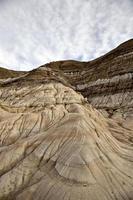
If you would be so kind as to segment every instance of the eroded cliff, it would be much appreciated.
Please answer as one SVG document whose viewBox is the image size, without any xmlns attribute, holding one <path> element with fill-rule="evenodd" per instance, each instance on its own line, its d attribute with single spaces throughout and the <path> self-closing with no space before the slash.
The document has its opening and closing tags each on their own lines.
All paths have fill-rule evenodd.
<svg viewBox="0 0 133 200">
<path fill-rule="evenodd" d="M 89 62 L 65 61 L 57 62 L 48 64 L 49 67 L 56 69 L 60 69 L 66 76 L 77 91 L 81 92 L 84 97 L 87 97 L 89 102 L 95 107 L 99 109 L 105 109 L 111 113 L 117 114 L 118 111 L 123 117 L 132 116 L 133 110 L 133 52 L 133 39 L 132 39 L 122 44 L 115 49 L 103 56 L 99 58 Z"/>
<path fill-rule="evenodd" d="M 132 75 L 133 65 L 128 67 L 128 61 L 124 65 L 116 63 L 112 64 L 117 59 L 124 60 L 127 54 L 131 53 L 132 41 L 129 41 L 102 57 L 94 61 L 88 62 L 66 61 L 54 62 L 41 67 L 30 72 L 17 72 L 1 69 L 0 72 L 0 161 L 0 200 L 102 200 L 133 200 L 133 150 L 132 103 Z M 117 70 L 113 67 L 117 64 Z"/>
</svg>

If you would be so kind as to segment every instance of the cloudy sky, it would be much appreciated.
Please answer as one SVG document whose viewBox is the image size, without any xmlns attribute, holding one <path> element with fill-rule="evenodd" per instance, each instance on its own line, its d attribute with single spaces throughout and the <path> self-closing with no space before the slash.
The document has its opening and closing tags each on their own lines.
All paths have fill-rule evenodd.
<svg viewBox="0 0 133 200">
<path fill-rule="evenodd" d="M 133 37 L 133 0 L 0 0 L 0 66 L 12 69 L 21 70 L 29 70 L 47 62 L 58 60 L 70 59 L 83 60 L 85 61 L 93 59 L 107 52 L 121 43 Z"/>
</svg>

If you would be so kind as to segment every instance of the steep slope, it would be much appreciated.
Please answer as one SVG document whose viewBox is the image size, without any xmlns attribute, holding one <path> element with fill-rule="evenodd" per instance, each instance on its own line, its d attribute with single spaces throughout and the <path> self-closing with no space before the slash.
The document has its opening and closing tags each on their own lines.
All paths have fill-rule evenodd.
<svg viewBox="0 0 133 200">
<path fill-rule="evenodd" d="M 133 149 L 132 145 L 133 135 L 130 129 L 125 129 L 121 127 L 113 121 L 105 118 L 97 111 L 87 104 L 84 98 L 69 87 L 64 86 L 60 83 L 52 82 L 53 83 L 39 84 L 41 83 L 31 85 L 22 83 L 20 88 L 16 83 L 1 89 L 1 115 L 0 120 L 1 134 L 0 139 L 1 143 L 0 152 L 1 150 L 0 158 L 1 162 L 0 167 L 1 176 L 0 181 L 0 199 L 14 199 L 18 200 L 25 199 L 29 200 L 31 199 L 35 200 L 46 199 L 52 200 L 75 199 L 94 199 L 98 200 L 105 199 L 131 199 L 133 196 Z"/>
<path fill-rule="evenodd" d="M 112 117 L 111 112 L 116 105 L 119 97 L 115 97 L 113 102 L 113 88 L 117 95 L 131 94 L 133 88 L 126 85 L 127 81 L 132 82 L 129 77 L 122 82 L 123 91 L 116 88 L 117 82 L 113 75 L 104 75 L 104 68 L 102 64 L 107 59 L 110 64 L 110 56 L 125 56 L 125 51 L 131 51 L 132 41 L 129 41 L 99 59 L 87 63 L 74 61 L 66 61 L 54 62 L 41 67 L 30 72 L 13 72 L 7 71 L 6 75 L 3 69 L 0 70 L 0 136 L 0 200 L 133 200 L 133 148 L 132 103 L 129 99 L 125 101 L 125 108 L 121 102 L 116 110 L 119 115 Z M 108 112 L 106 112 L 103 102 L 105 98 L 111 98 L 110 104 L 107 103 Z M 115 84 L 110 88 L 106 85 L 106 79 L 110 81 L 114 80 Z M 118 65 L 118 69 L 115 75 L 119 77 L 122 71 L 122 67 Z M 125 67 L 123 75 L 126 76 L 132 67 Z M 105 90 L 99 89 L 97 87 L 102 79 Z M 92 84 L 94 86 L 95 94 L 89 93 Z M 87 102 L 89 101 L 100 110 L 100 112 Z M 89 82 L 89 76 L 97 77 L 97 79 L 93 78 Z M 106 71 L 111 70 L 106 64 Z M 100 70 L 101 65 L 101 76 L 96 67 Z M 94 70 L 90 75 L 89 69 Z M 119 116 L 122 111 L 123 115 Z M 78 88 L 86 86 L 86 88 Z M 111 90 L 109 95 L 108 90 Z"/>
<path fill-rule="evenodd" d="M 51 63 L 46 65 L 54 69 L 60 69 L 66 76 L 71 84 L 74 85 L 76 90 L 81 92 L 83 96 L 88 98 L 89 102 L 95 107 L 99 109 L 105 109 L 113 113 L 115 110 L 115 113 L 120 112 L 125 118 L 128 116 L 132 116 L 133 110 L 133 53 L 133 39 L 132 39 L 122 44 L 115 49 L 103 56 L 99 58 L 89 62 L 67 61 L 63 61 Z"/>
</svg>

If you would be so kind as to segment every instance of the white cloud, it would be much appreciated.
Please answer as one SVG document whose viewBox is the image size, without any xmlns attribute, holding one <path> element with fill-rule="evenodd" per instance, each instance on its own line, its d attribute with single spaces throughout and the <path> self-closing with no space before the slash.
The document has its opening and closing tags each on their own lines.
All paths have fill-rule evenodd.
<svg viewBox="0 0 133 200">
<path fill-rule="evenodd" d="M 131 0 L 90 0 L 22 0 L 1 0 L 0 3 L 0 66 L 4 66 L 10 68 L 18 70 L 28 70 L 50 61 L 66 59 L 88 60 L 93 59 L 105 53 L 125 41 L 133 37 L 133 1 Z"/>
</svg>

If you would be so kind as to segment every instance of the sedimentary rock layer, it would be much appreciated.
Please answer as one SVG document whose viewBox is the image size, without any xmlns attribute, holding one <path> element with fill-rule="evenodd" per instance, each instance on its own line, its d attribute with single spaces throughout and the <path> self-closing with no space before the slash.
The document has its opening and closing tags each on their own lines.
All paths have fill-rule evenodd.
<svg viewBox="0 0 133 200">
<path fill-rule="evenodd" d="M 133 200 L 133 150 L 132 101 L 132 67 L 126 67 L 124 73 L 119 73 L 123 71 L 122 67 L 118 65 L 118 70 L 111 73 L 100 75 L 100 71 L 96 70 L 93 64 L 100 70 L 104 72 L 102 67 L 105 60 L 109 63 L 114 59 L 116 55 L 124 57 L 126 50 L 131 51 L 130 45 L 131 41 L 117 48 L 110 53 L 94 61 L 90 62 L 63 61 L 48 64 L 30 72 L 17 72 L 1 69 L 0 72 L 0 169 L 0 200 Z M 105 69 L 111 71 L 107 64 Z M 89 71 L 92 70 L 92 75 Z"/>
<path fill-rule="evenodd" d="M 0 199 L 22 200 L 24 199 L 28 200 L 33 199 L 38 200 L 43 199 L 54 200 L 73 199 L 78 200 L 82 199 L 86 200 L 91 199 L 99 200 L 104 199 L 131 199 L 133 196 L 133 150 L 132 142 L 133 138 L 132 130 L 121 127 L 111 119 L 105 118 L 97 111 L 88 104 L 82 95 L 78 94 L 72 89 L 61 84 L 53 82 L 48 84 L 36 84 L 29 85 L 24 83 L 21 87 L 16 83 L 12 83 L 12 85 L 1 88 L 1 96 L 0 107 L 1 111 L 0 124 L 1 129 L 0 134 L 0 141 L 1 145 L 0 150 L 0 171 L 1 175 L 0 180 Z"/>
<path fill-rule="evenodd" d="M 132 91 L 133 87 L 133 40 L 129 40 L 119 46 L 115 49 L 103 56 L 95 60 L 88 62 L 66 61 L 57 62 L 48 64 L 48 66 L 54 69 L 60 69 L 66 76 L 71 84 L 75 86 L 76 90 L 82 93 L 83 96 L 88 98 L 88 100 L 94 107 L 102 109 L 103 108 L 109 110 L 120 110 L 126 116 L 127 112 L 131 116 L 133 112 L 132 107 L 133 109 L 133 95 Z"/>
</svg>

